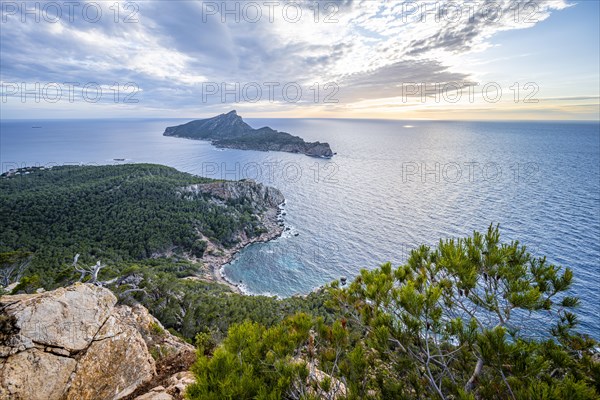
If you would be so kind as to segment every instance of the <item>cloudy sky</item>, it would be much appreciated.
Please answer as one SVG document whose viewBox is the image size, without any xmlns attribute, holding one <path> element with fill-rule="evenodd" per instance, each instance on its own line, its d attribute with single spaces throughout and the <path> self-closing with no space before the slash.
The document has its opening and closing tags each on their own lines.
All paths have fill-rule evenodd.
<svg viewBox="0 0 600 400">
<path fill-rule="evenodd" d="M 279 117 L 477 119 L 598 119 L 600 114 L 599 45 L 599 6 L 597 1 L 554 0 L 529 2 L 479 0 L 463 2 L 403 1 L 177 1 L 15 2 L 3 0 L 0 41 L 1 118 L 168 117 L 203 117 L 234 109 L 244 116 Z"/>
</svg>

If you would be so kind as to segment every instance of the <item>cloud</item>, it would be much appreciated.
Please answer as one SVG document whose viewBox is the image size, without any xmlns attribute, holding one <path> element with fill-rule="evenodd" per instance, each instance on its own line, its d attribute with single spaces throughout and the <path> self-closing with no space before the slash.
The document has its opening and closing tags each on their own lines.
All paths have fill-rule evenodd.
<svg viewBox="0 0 600 400">
<path fill-rule="evenodd" d="M 250 15 L 231 16 L 222 6 L 242 12 L 248 3 L 240 2 L 155 1 L 123 2 L 116 9 L 113 2 L 80 2 L 72 16 L 64 13 L 60 19 L 49 5 L 66 3 L 40 2 L 40 9 L 47 9 L 38 23 L 28 14 L 22 23 L 22 3 L 17 3 L 16 15 L 6 15 L 0 35 L 2 60 L 0 78 L 4 82 L 95 82 L 107 86 L 132 82 L 140 87 L 140 109 L 172 111 L 195 110 L 204 107 L 223 108 L 221 96 L 212 96 L 208 102 L 203 101 L 205 83 L 238 84 L 277 82 L 282 86 L 288 83 L 299 84 L 309 95 L 312 85 L 334 82 L 340 87 L 339 100 L 347 105 L 357 101 L 395 97 L 405 94 L 403 84 L 411 82 L 426 83 L 458 82 L 465 86 L 470 85 L 470 75 L 459 72 L 444 54 L 464 54 L 484 49 L 495 34 L 504 30 L 530 28 L 536 22 L 514 22 L 509 0 L 479 2 L 471 17 L 451 22 L 426 13 L 424 22 L 419 9 L 409 8 L 416 2 L 397 2 L 304 0 L 300 2 L 302 18 L 294 22 L 285 15 L 285 1 L 271 11 L 262 6 L 262 19 L 249 23 Z M 247 107 L 314 107 L 315 103 L 305 99 L 291 104 L 280 91 L 271 102 L 263 98 Z M 551 12 L 568 7 L 565 1 L 541 1 L 535 15 L 538 21 L 545 20 Z M 101 8 L 102 18 L 94 22 L 81 11 L 87 7 L 96 12 L 96 4 Z M 503 17 L 491 21 L 489 12 L 492 3 L 498 5 Z M 125 22 L 126 17 L 133 17 L 133 22 Z"/>
<path fill-rule="evenodd" d="M 459 89 L 474 85 L 467 74 L 448 71 L 446 66 L 437 61 L 427 60 L 405 60 L 370 71 L 354 74 L 341 81 L 341 96 L 343 100 L 350 102 L 371 99 L 378 99 L 402 96 L 411 97 L 429 96 L 440 92 L 449 87 Z"/>
<path fill-rule="evenodd" d="M 482 2 L 472 3 L 472 6 L 463 6 L 455 8 L 446 8 L 442 6 L 434 8 L 436 12 L 432 18 L 438 20 L 438 28 L 435 33 L 425 38 L 411 41 L 406 49 L 408 55 L 417 55 L 426 54 L 434 50 L 442 50 L 452 52 L 467 52 L 485 44 L 485 42 L 495 34 L 502 31 L 516 29 L 527 29 L 548 18 L 552 10 L 561 10 L 570 6 L 563 1 L 544 1 L 521 3 L 508 0 L 487 0 Z M 422 11 L 420 17 L 424 17 Z"/>
</svg>

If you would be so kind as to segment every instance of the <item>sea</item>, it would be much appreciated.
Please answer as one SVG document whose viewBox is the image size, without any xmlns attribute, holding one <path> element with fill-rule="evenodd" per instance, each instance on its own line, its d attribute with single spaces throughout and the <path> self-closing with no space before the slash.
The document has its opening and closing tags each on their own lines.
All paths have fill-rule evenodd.
<svg viewBox="0 0 600 400">
<path fill-rule="evenodd" d="M 222 270 L 226 277 L 250 294 L 263 294 L 283 297 L 307 293 L 331 281 L 345 277 L 350 281 L 362 269 L 373 269 L 388 261 L 396 266 L 406 262 L 411 250 L 422 244 L 434 246 L 442 239 L 467 237 L 475 230 L 483 232 L 492 224 L 499 224 L 503 242 L 517 240 L 536 256 L 546 256 L 548 262 L 573 269 L 576 278 L 570 294 L 581 297 L 580 330 L 600 340 L 600 125 L 596 122 L 483 122 L 328 119 L 244 119 L 254 128 L 266 126 L 300 136 L 308 141 L 328 142 L 336 154 L 330 159 L 320 159 L 298 154 L 217 149 L 208 142 L 162 136 L 165 127 L 185 123 L 188 119 L 122 119 L 80 120 L 1 120 L 0 125 L 0 165 L 3 173 L 15 167 L 72 164 L 160 163 L 190 173 L 218 179 L 252 179 L 280 189 L 286 198 L 283 214 L 286 231 L 279 239 L 246 247 Z"/>
</svg>

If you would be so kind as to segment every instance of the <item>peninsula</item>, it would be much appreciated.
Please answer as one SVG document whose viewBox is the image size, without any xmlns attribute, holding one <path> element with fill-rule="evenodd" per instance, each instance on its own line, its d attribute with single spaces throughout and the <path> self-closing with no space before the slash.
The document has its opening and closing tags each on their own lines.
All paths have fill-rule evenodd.
<svg viewBox="0 0 600 400">
<path fill-rule="evenodd" d="M 230 284 L 220 274 L 220 268 L 245 246 L 251 243 L 270 240 L 279 236 L 284 229 L 279 217 L 285 198 L 279 190 L 250 180 L 226 181 L 208 179 L 181 172 L 169 167 L 155 164 L 121 164 L 112 166 L 56 166 L 48 169 L 33 167 L 10 171 L 0 176 L 0 216 L 10 216 L 10 222 L 0 217 L 0 252 L 23 250 L 32 254 L 29 269 L 50 286 L 55 282 L 61 267 L 72 260 L 75 254 L 81 254 L 81 262 L 95 263 L 97 259 L 134 263 L 157 259 L 186 260 L 190 272 L 179 275 Z M 47 228 L 39 229 L 41 223 Z"/>
<path fill-rule="evenodd" d="M 227 148 L 247 150 L 270 151 L 279 151 L 305 154 L 309 156 L 325 158 L 330 158 L 334 155 L 328 143 L 314 142 L 306 142 L 301 138 L 285 132 L 280 132 L 268 127 L 264 127 L 257 129 L 251 127 L 233 110 L 226 114 L 222 114 L 212 118 L 196 120 L 177 126 L 167 127 L 163 135 L 201 140 L 210 140 L 213 145 L 220 148 Z"/>
</svg>

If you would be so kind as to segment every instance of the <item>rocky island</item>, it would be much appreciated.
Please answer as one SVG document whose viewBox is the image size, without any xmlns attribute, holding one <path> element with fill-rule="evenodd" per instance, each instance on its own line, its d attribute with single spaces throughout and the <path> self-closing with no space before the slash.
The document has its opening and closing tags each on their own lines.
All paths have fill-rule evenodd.
<svg viewBox="0 0 600 400">
<path fill-rule="evenodd" d="M 257 129 L 250 127 L 234 110 L 229 113 L 206 119 L 196 120 L 177 126 L 167 127 L 163 135 L 201 140 L 210 140 L 213 145 L 220 148 L 227 148 L 247 150 L 270 151 L 279 151 L 305 154 L 309 156 L 325 158 L 330 158 L 334 155 L 328 143 L 314 142 L 306 142 L 301 138 L 285 132 L 280 132 L 268 127 L 264 127 Z"/>
</svg>

